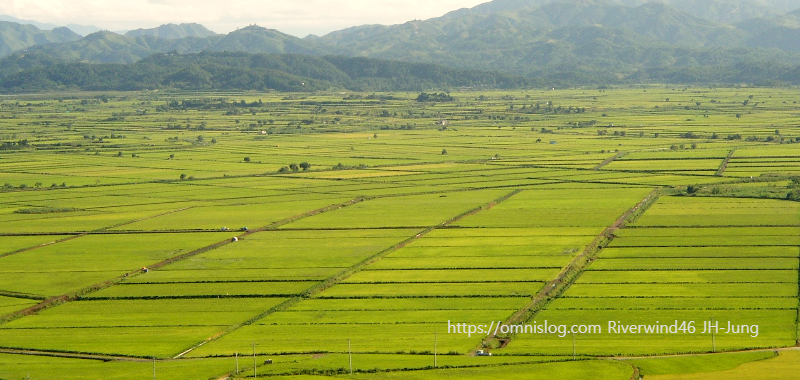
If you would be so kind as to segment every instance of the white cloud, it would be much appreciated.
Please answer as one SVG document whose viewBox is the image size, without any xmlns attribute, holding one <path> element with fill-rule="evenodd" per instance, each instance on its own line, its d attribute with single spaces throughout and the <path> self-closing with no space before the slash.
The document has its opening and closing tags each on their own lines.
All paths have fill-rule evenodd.
<svg viewBox="0 0 800 380">
<path fill-rule="evenodd" d="M 118 30 L 157 26 L 166 23 L 198 22 L 217 32 L 225 33 L 240 27 L 255 24 L 300 36 L 311 33 L 322 34 L 347 27 L 365 24 L 394 24 L 417 19 L 425 19 L 440 16 L 451 10 L 474 6 L 488 0 L 294 0 L 222 0 L 212 1 L 165 0 L 0 0 L 0 14 L 6 14 L 19 18 L 59 24 L 93 24 L 104 29 Z"/>
</svg>

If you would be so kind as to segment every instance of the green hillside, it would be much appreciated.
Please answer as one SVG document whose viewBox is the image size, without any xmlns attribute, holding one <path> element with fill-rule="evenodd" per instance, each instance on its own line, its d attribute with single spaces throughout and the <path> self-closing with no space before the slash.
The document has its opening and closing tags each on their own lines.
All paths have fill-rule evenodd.
<svg viewBox="0 0 800 380">
<path fill-rule="evenodd" d="M 291 54 L 255 54 L 224 52 L 210 53 L 187 55 L 157 54 L 133 64 L 111 64 L 67 63 L 42 54 L 9 57 L 0 62 L 0 91 L 10 93 L 67 90 L 137 90 L 167 88 L 198 90 L 218 89 L 304 91 L 336 88 L 372 91 L 397 89 L 422 90 L 430 88 L 477 87 L 510 88 L 531 85 L 532 81 L 525 78 L 501 73 L 454 69 L 435 65 L 397 62 L 363 58 L 325 57 Z"/>
</svg>

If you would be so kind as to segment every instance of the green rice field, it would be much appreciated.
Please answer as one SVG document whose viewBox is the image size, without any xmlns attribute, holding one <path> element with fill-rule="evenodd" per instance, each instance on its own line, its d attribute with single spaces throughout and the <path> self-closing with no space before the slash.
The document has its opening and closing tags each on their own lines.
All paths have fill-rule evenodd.
<svg viewBox="0 0 800 380">
<path fill-rule="evenodd" d="M 0 379 L 242 379 L 246 378 L 311 379 L 599 379 L 792 378 L 800 339 L 800 117 L 796 106 L 799 94 L 794 88 L 648 88 L 493 91 L 453 90 L 454 102 L 419 103 L 411 92 L 352 97 L 338 92 L 299 94 L 255 93 L 85 93 L 0 97 L 0 142 L 28 141 L 0 151 Z M 233 112 L 203 107 L 167 107 L 171 101 L 221 99 Z M 582 113 L 537 114 L 530 105 L 543 102 L 587 109 Z M 240 100 L 262 104 L 241 113 Z"/>
</svg>

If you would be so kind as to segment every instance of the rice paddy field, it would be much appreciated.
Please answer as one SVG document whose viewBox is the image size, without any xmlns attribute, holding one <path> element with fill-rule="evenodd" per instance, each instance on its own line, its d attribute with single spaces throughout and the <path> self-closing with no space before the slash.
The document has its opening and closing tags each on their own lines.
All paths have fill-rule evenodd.
<svg viewBox="0 0 800 380">
<path fill-rule="evenodd" d="M 681 88 L 651 86 L 639 88 L 452 92 L 454 102 L 418 103 L 411 93 L 88 93 L 0 97 L 0 379 L 242 379 L 246 378 L 341 379 L 631 379 L 758 378 L 781 379 L 796 376 L 800 310 L 800 92 L 793 88 Z"/>
</svg>

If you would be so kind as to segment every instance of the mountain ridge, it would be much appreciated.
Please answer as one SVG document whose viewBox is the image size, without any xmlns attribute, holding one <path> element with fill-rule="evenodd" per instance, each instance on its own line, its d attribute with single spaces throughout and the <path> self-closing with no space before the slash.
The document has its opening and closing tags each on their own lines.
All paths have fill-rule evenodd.
<svg viewBox="0 0 800 380">
<path fill-rule="evenodd" d="M 76 39 L 74 35 L 61 36 L 68 41 L 52 41 L 24 48 L 27 52 L 45 55 L 64 62 L 133 64 L 156 54 L 174 53 L 188 55 L 204 52 L 238 52 L 316 56 L 334 55 L 447 66 L 462 70 L 498 71 L 535 78 L 551 78 L 554 72 L 564 77 L 591 78 L 595 82 L 604 82 L 596 78 L 636 78 L 637 73 L 657 72 L 658 78 L 671 69 L 682 73 L 695 72 L 698 77 L 714 78 L 704 70 L 713 67 L 733 68 L 756 63 L 778 67 L 792 67 L 800 62 L 800 10 L 769 18 L 755 18 L 737 23 L 721 23 L 682 12 L 667 4 L 635 0 L 497 0 L 466 10 L 460 10 L 432 19 L 411 21 L 396 25 L 366 25 L 336 31 L 321 37 L 311 36 L 302 39 L 272 29 L 251 25 L 224 35 L 217 35 L 198 24 L 167 24 L 157 28 L 132 31 L 124 35 L 103 31 Z M 733 4 L 744 0 L 709 0 L 715 3 Z M 183 77 L 201 74 L 197 69 L 186 70 Z M 693 0 L 665 0 L 692 4 Z"/>
<path fill-rule="evenodd" d="M 25 25 L 4 21 L 0 21 L 0 56 L 6 56 L 15 51 L 29 48 L 35 46 L 41 46 L 49 44 L 68 42 L 79 40 L 81 36 L 64 27 L 60 27 L 49 31 L 42 30 L 32 25 Z"/>
<path fill-rule="evenodd" d="M 169 40 L 190 37 L 195 37 L 204 38 L 216 35 L 217 34 L 200 24 L 194 23 L 170 24 L 161 25 L 155 28 L 143 29 L 139 29 L 128 31 L 124 35 L 128 37 L 138 37 L 151 36 Z"/>
</svg>

